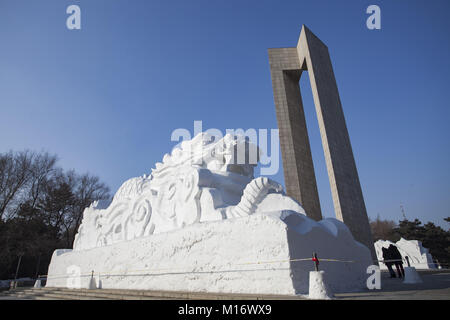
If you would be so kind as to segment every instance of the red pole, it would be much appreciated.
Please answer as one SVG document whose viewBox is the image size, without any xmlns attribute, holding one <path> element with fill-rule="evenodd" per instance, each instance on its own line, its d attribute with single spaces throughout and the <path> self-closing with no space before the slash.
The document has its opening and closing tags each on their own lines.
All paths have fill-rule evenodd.
<svg viewBox="0 0 450 320">
<path fill-rule="evenodd" d="M 312 260 L 314 263 L 315 267 L 315 271 L 319 271 L 319 260 L 316 253 L 314 251 L 313 253 Z"/>
</svg>

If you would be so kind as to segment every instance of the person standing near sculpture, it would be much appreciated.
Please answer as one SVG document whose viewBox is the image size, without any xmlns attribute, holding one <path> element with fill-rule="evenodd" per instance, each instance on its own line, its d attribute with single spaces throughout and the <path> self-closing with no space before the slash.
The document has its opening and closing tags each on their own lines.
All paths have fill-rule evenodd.
<svg viewBox="0 0 450 320">
<path fill-rule="evenodd" d="M 399 278 L 403 278 L 404 276 L 404 271 L 403 266 L 402 257 L 397 247 L 396 246 L 391 244 L 388 249 L 388 250 L 390 253 L 391 259 L 395 260 L 394 262 L 397 272 Z"/>
<path fill-rule="evenodd" d="M 392 267 L 393 263 L 391 260 L 393 259 L 391 256 L 391 252 L 386 248 L 383 247 L 382 249 L 383 255 L 383 259 L 389 271 L 391 279 L 396 277 L 395 272 L 394 272 Z"/>
</svg>

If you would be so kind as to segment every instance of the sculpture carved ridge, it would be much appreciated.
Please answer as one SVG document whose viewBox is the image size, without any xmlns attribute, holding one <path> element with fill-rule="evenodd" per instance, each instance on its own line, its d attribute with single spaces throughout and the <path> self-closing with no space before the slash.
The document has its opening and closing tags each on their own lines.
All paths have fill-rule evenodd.
<svg viewBox="0 0 450 320">
<path fill-rule="evenodd" d="M 281 185 L 265 177 L 254 178 L 253 173 L 256 163 L 250 163 L 249 151 L 258 149 L 243 137 L 227 135 L 218 141 L 214 141 L 213 137 L 205 133 L 201 133 L 189 141 L 185 141 L 170 154 L 164 155 L 162 163 L 157 163 L 151 174 L 130 179 L 121 186 L 111 201 L 97 201 L 84 211 L 83 218 L 74 242 L 74 250 L 84 250 L 178 229 L 195 223 L 244 217 L 255 213 L 268 194 L 275 193 L 286 201 L 299 213 L 304 214 L 303 209 L 293 200 L 285 196 Z M 240 156 L 247 160 L 242 164 L 237 163 Z"/>
</svg>

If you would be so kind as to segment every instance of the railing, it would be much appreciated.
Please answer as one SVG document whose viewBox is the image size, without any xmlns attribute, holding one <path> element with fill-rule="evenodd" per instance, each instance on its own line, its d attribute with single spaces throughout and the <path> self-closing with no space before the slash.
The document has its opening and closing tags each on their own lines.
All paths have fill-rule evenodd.
<svg viewBox="0 0 450 320">
<path fill-rule="evenodd" d="M 129 270 L 125 273 L 118 273 L 115 271 L 92 271 L 88 273 L 84 273 L 76 274 L 77 277 L 89 277 L 93 278 L 94 274 L 100 276 L 106 277 L 131 276 L 154 276 L 171 274 L 206 273 L 234 272 L 251 271 L 260 271 L 265 269 L 229 269 L 219 270 L 215 268 L 211 270 L 191 271 L 184 271 L 186 267 L 175 268 L 177 267 L 173 267 L 169 268 L 165 268 L 136 270 Z M 290 263 L 312 261 L 315 271 L 319 271 L 320 262 L 356 263 L 356 260 L 345 260 L 329 258 L 320 258 L 319 260 L 317 253 L 313 252 L 312 258 L 282 259 L 278 260 L 262 261 L 249 262 L 232 264 L 229 266 L 237 267 L 237 266 L 262 265 L 268 265 L 278 263 Z M 66 275 L 57 275 L 53 276 L 43 275 L 38 276 L 37 280 L 42 280 L 68 278 L 74 278 L 73 274 L 69 275 L 65 274 Z M 391 259 L 387 260 L 374 260 L 372 261 L 386 264 L 387 263 L 403 262 L 403 259 Z M 450 267 L 450 264 L 432 263 L 444 269 Z M 415 263 L 412 265 L 416 266 L 422 264 L 429 267 L 430 263 Z M 267 270 L 276 270 L 281 268 L 268 267 Z M 409 267 L 410 266 L 409 257 L 406 257 L 406 261 Z"/>
</svg>

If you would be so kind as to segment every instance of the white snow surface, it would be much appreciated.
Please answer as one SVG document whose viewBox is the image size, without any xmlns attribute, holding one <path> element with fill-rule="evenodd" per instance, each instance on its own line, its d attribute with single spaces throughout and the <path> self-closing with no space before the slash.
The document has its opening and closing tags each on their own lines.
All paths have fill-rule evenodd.
<svg viewBox="0 0 450 320">
<path fill-rule="evenodd" d="M 327 219 L 319 223 L 292 211 L 280 211 L 266 214 L 256 214 L 245 217 L 213 222 L 200 223 L 177 230 L 87 250 L 67 252 L 60 254 L 55 252 L 49 268 L 47 286 L 52 287 L 66 287 L 68 283 L 68 268 L 75 265 L 81 269 L 81 287 L 88 288 L 92 270 L 97 282 L 101 281 L 104 288 L 207 292 L 270 294 L 307 294 L 309 290 L 309 272 L 315 269 L 312 260 L 293 262 L 287 260 L 311 257 L 313 251 L 323 258 L 336 258 L 356 261 L 349 263 L 320 261 L 320 269 L 326 271 L 328 284 L 332 292 L 358 291 L 365 287 L 367 265 L 371 264 L 369 249 L 353 240 L 348 228 L 336 219 Z"/>
<path fill-rule="evenodd" d="M 409 260 L 411 267 L 415 267 L 417 269 L 433 269 L 437 268 L 436 264 L 433 261 L 433 259 L 428 249 L 423 247 L 421 242 L 417 240 L 407 240 L 402 238 L 395 243 L 387 240 L 379 240 L 375 242 L 375 249 L 377 256 L 378 260 L 382 261 L 383 257 L 382 248 L 388 248 L 392 244 L 396 246 L 402 256 L 404 266 L 407 266 L 407 262 L 405 257 L 409 257 Z M 385 263 L 380 263 L 380 269 L 387 270 Z"/>
<path fill-rule="evenodd" d="M 404 267 L 405 275 L 403 283 L 408 284 L 414 284 L 421 283 L 423 282 L 419 274 L 414 267 Z"/>
<path fill-rule="evenodd" d="M 76 283 L 77 273 L 73 270 L 79 270 L 81 287 L 88 288 L 93 270 L 95 282 L 105 288 L 205 292 L 271 294 L 307 294 L 309 290 L 309 272 L 313 270 L 312 253 L 317 252 L 319 259 L 338 259 L 346 262 L 320 261 L 320 269 L 326 272 L 327 284 L 332 292 L 356 291 L 365 288 L 367 266 L 372 264 L 369 249 L 354 240 L 348 228 L 337 219 L 327 219 L 317 222 L 308 218 L 301 205 L 284 193 L 281 185 L 265 177 L 253 178 L 253 163 L 234 164 L 232 151 L 241 145 L 248 144 L 247 140 L 227 135 L 220 141 L 212 141 L 207 134 L 200 134 L 190 142 L 184 142 L 169 155 L 164 156 L 163 163 L 157 164 L 151 175 L 146 175 L 126 181 L 118 191 L 111 202 L 96 202 L 86 209 L 72 249 L 55 250 L 49 267 L 47 287 L 69 287 Z"/>
<path fill-rule="evenodd" d="M 327 283 L 325 273 L 324 271 L 311 271 L 310 274 L 309 292 L 308 297 L 310 299 L 316 299 L 327 300 L 331 299 L 333 295 L 329 289 Z"/>
</svg>

